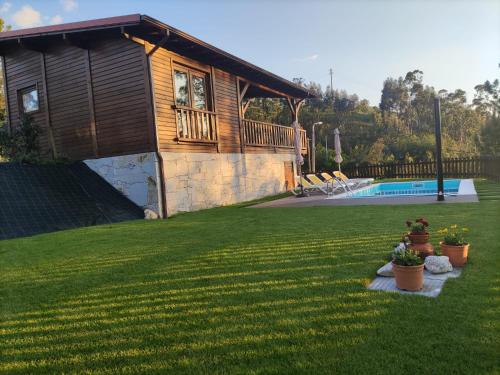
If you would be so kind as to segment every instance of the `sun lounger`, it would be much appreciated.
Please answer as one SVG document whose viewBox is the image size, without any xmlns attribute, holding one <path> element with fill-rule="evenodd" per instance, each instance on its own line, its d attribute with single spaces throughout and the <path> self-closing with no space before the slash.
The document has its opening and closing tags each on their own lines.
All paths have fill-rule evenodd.
<svg viewBox="0 0 500 375">
<path fill-rule="evenodd" d="M 373 178 L 356 178 L 352 179 L 348 177 L 343 173 L 339 171 L 334 171 L 333 174 L 334 176 L 345 183 L 349 186 L 354 188 L 359 187 L 363 185 L 367 185 L 371 184 L 374 180 Z"/>
<path fill-rule="evenodd" d="M 326 190 L 326 194 L 331 195 L 332 193 L 333 195 L 336 190 L 345 188 L 339 183 L 339 181 L 338 180 L 333 178 L 325 179 L 325 181 L 322 181 L 319 177 L 314 174 L 307 174 L 306 177 L 314 184 L 318 186 L 323 186 Z"/>
<path fill-rule="evenodd" d="M 306 193 L 316 192 L 320 192 L 326 194 L 328 194 L 326 183 L 322 183 L 318 185 L 313 183 L 302 177 L 298 176 L 297 175 L 295 180 L 299 182 L 298 186 L 293 189 L 292 188 L 292 193 L 295 195 L 301 194 L 302 190 Z"/>
</svg>

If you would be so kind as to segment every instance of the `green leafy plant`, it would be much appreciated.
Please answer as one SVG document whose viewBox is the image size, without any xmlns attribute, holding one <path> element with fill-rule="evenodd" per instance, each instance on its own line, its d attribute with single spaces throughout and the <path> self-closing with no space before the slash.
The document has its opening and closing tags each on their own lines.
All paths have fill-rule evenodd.
<svg viewBox="0 0 500 375">
<path fill-rule="evenodd" d="M 438 233 L 444 235 L 443 242 L 447 245 L 455 246 L 459 246 L 466 245 L 467 243 L 466 235 L 469 230 L 467 227 L 458 228 L 458 225 L 454 224 L 449 227 L 443 228 L 438 231 Z"/>
<path fill-rule="evenodd" d="M 418 255 L 418 253 L 412 250 L 405 250 L 401 251 L 395 252 L 393 254 L 392 260 L 396 265 L 405 266 L 416 266 L 420 265 L 424 262 L 423 261 Z"/>
<path fill-rule="evenodd" d="M 423 218 L 419 218 L 414 221 L 408 220 L 406 222 L 407 227 L 408 227 L 411 234 L 428 234 L 427 229 L 429 225 L 428 221 Z"/>
<path fill-rule="evenodd" d="M 11 161 L 28 162 L 34 163 L 40 161 L 40 154 L 39 141 L 40 129 L 34 122 L 32 116 L 24 114 L 21 120 L 20 126 L 12 130 L 11 135 L 4 129 L 0 129 L 0 156 L 4 159 Z"/>
</svg>

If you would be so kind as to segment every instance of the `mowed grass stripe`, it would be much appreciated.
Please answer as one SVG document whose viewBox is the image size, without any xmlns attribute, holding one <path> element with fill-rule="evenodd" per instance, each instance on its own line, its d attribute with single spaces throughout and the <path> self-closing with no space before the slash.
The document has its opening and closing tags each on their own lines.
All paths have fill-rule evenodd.
<svg viewBox="0 0 500 375">
<path fill-rule="evenodd" d="M 500 202 L 481 198 L 500 194 L 500 184 L 487 181 L 477 181 L 480 203 L 444 205 L 333 207 L 252 210 L 244 208 L 246 204 L 181 215 L 166 221 L 140 221 L 86 228 L 0 242 L 0 373 L 105 373 L 246 374 L 250 373 L 325 374 L 338 373 L 361 374 L 442 373 L 481 374 L 498 372 L 500 289 L 500 235 L 497 227 L 500 220 Z M 438 299 L 370 291 L 365 288 L 405 229 L 403 222 L 421 216 L 431 221 L 432 241 L 436 247 L 439 240 L 435 230 L 453 223 L 470 228 L 471 254 L 469 264 L 460 278 L 448 281 Z"/>
</svg>

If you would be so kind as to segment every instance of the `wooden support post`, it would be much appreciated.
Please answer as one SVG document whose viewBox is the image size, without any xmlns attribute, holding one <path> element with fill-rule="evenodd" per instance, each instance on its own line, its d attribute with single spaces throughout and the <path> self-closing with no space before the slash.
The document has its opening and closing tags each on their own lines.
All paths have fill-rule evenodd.
<svg viewBox="0 0 500 375">
<path fill-rule="evenodd" d="M 55 160 L 57 157 L 57 151 L 53 131 L 51 120 L 50 111 L 49 99 L 47 83 L 46 70 L 45 53 L 41 51 L 41 66 L 43 85 L 44 107 L 45 115 L 45 120 L 47 125 L 49 142 L 52 150 L 52 155 Z"/>
<path fill-rule="evenodd" d="M 241 153 L 245 153 L 245 133 L 244 124 L 243 120 L 244 120 L 243 102 L 244 96 L 246 93 L 251 83 L 245 82 L 245 85 L 241 89 L 240 80 L 237 76 L 236 84 L 237 82 L 237 92 L 238 96 L 237 101 L 239 115 L 240 135 L 240 139 Z"/>
<path fill-rule="evenodd" d="M 93 90 L 93 84 L 91 68 L 90 50 L 86 49 L 84 50 L 85 58 L 85 68 L 87 87 L 87 91 L 89 110 L 90 123 L 89 124 L 90 132 L 92 140 L 93 153 L 96 158 L 99 156 L 97 136 L 96 129 L 96 123 L 95 106 Z"/>
<path fill-rule="evenodd" d="M 212 112 L 218 113 L 217 112 L 217 107 L 216 103 L 217 97 L 215 68 L 212 66 L 210 67 L 211 81 L 210 79 L 213 102 L 212 105 Z M 215 119 L 216 123 L 216 133 L 217 141 L 216 145 L 217 149 L 217 152 L 220 153 L 220 142 L 219 129 L 218 118 L 216 115 Z"/>
<path fill-rule="evenodd" d="M 2 66 L 3 84 L 4 96 L 5 100 L 6 116 L 7 124 L 9 135 L 13 134 L 12 133 L 11 124 L 11 120 L 9 106 L 8 85 L 8 83 L 6 73 L 6 63 L 5 56 L 1 56 L 2 62 Z"/>
<path fill-rule="evenodd" d="M 296 132 L 299 132 L 299 113 L 301 106 L 303 102 L 303 99 L 298 99 L 287 97 L 287 102 L 290 108 L 292 115 L 292 122 L 294 125 L 294 144 L 295 154 L 297 155 L 302 153 L 302 145 L 299 137 L 299 142 L 298 149 L 297 151 L 297 145 L 295 141 Z M 297 174 L 299 177 L 299 179 L 302 178 L 302 169 L 303 159 L 301 164 L 299 157 L 296 157 Z M 297 195 L 297 197 L 305 197 L 306 195 L 304 192 L 302 184 L 301 185 L 301 194 Z M 300 132 L 299 135 L 300 138 Z"/>
</svg>

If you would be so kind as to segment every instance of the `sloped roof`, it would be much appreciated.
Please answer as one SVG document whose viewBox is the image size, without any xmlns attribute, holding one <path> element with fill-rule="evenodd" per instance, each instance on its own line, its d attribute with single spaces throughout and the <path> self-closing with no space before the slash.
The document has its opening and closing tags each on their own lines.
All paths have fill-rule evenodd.
<svg viewBox="0 0 500 375">
<path fill-rule="evenodd" d="M 64 34 L 72 34 L 93 33 L 108 29 L 116 29 L 136 36 L 155 44 L 163 40 L 167 49 L 208 64 L 225 70 L 255 83 L 263 85 L 272 89 L 277 93 L 296 98 L 302 98 L 315 97 L 307 89 L 286 79 L 272 73 L 177 29 L 146 15 L 134 14 L 128 15 L 55 25 L 8 31 L 0 33 L 0 47 L 25 40 L 38 40 Z"/>
</svg>

